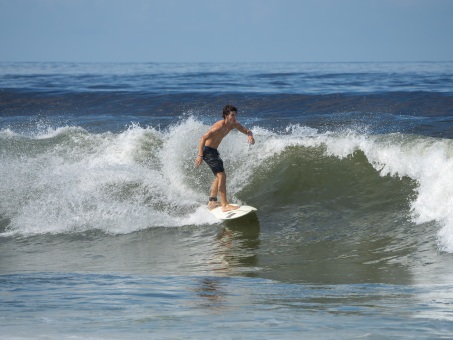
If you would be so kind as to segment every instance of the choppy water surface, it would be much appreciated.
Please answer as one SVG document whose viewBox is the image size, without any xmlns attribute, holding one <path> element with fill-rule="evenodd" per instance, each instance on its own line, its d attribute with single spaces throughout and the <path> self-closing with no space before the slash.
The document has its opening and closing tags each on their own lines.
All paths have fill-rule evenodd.
<svg viewBox="0 0 453 340">
<path fill-rule="evenodd" d="M 7 338 L 64 337 L 121 338 L 135 336 L 206 338 L 310 337 L 328 338 L 379 337 L 440 338 L 453 335 L 451 323 L 453 228 L 453 130 L 452 63 L 348 64 L 84 64 L 1 63 L 0 76 L 0 330 Z M 258 207 L 257 213 L 236 221 L 220 223 L 205 208 L 212 177 L 208 167 L 193 168 L 199 137 L 220 117 L 223 106 L 229 102 L 239 107 L 239 120 L 254 132 L 257 145 L 247 146 L 245 137 L 233 131 L 218 148 L 227 168 L 229 200 Z"/>
</svg>

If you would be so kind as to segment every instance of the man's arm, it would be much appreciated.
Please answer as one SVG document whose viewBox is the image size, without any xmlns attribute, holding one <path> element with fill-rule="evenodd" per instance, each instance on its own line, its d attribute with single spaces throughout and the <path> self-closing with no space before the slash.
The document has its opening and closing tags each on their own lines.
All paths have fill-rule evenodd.
<svg viewBox="0 0 453 340">
<path fill-rule="evenodd" d="M 200 141 L 198 147 L 198 152 L 197 157 L 195 161 L 196 166 L 199 166 L 202 162 L 203 158 L 203 149 L 207 141 L 213 136 L 215 132 L 219 129 L 218 124 L 214 124 L 200 139 Z"/>
<path fill-rule="evenodd" d="M 195 161 L 196 166 L 198 166 L 202 163 L 203 157 L 203 149 L 205 145 L 206 141 L 209 137 L 210 131 L 209 131 L 203 135 L 200 139 L 200 141 L 198 147 L 198 152 L 197 157 Z"/>
<path fill-rule="evenodd" d="M 237 123 L 235 127 L 237 130 L 247 135 L 248 137 L 248 141 L 250 144 L 254 144 L 255 142 L 252 131 L 249 130 L 243 126 L 239 123 Z"/>
</svg>

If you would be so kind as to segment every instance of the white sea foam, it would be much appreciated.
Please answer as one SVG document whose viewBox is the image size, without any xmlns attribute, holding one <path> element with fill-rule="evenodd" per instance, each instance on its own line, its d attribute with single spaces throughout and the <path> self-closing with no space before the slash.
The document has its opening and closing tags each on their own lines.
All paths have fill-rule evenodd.
<svg viewBox="0 0 453 340">
<path fill-rule="evenodd" d="M 111 233 L 126 233 L 157 226 L 167 227 L 200 224 L 211 224 L 217 222 L 205 208 L 206 200 L 213 177 L 207 166 L 194 167 L 199 138 L 209 127 L 191 117 L 163 132 L 149 127 L 133 125 L 122 133 L 91 134 L 79 128 L 46 129 L 34 137 L 38 146 L 29 149 L 25 144 L 17 149 L 5 149 L 0 169 L 0 195 L 8 198 L 0 203 L 0 214 L 10 221 L 6 234 L 31 234 L 77 232 L 98 229 Z M 446 251 L 453 253 L 453 142 L 449 140 L 398 134 L 384 135 L 368 135 L 351 132 L 337 133 L 323 133 L 301 126 L 289 126 L 284 132 L 277 132 L 254 126 L 255 146 L 247 145 L 245 136 L 235 131 L 223 141 L 219 150 L 228 168 L 228 188 L 229 198 L 239 200 L 236 196 L 250 181 L 261 164 L 292 146 L 323 147 L 327 156 L 345 158 L 360 149 L 381 176 L 411 177 L 417 184 L 417 195 L 411 199 L 412 219 L 417 224 L 433 221 L 439 223 L 439 246 Z M 19 136 L 14 131 L 4 130 L 1 137 L 6 139 Z"/>
<path fill-rule="evenodd" d="M 8 150 L 4 157 L 0 171 L 1 178 L 0 191 L 7 200 L 3 200 L 0 206 L 2 216 L 8 217 L 10 224 L 6 234 L 32 234 L 78 232 L 94 229 L 99 229 L 111 233 L 127 233 L 155 226 L 167 227 L 203 223 L 217 223 L 210 213 L 206 214 L 197 208 L 205 204 L 204 195 L 191 189 L 185 182 L 186 164 L 195 152 L 190 134 L 181 134 L 176 127 L 165 134 L 159 132 L 154 129 L 134 125 L 122 133 L 89 134 L 81 129 L 61 128 L 53 130 L 46 130 L 34 137 L 35 141 L 52 139 L 66 134 L 66 138 L 46 144 L 39 150 Z M 192 122 L 195 127 L 202 124 Z"/>
<path fill-rule="evenodd" d="M 13 131 L 9 128 L 5 128 L 5 129 L 0 130 L 0 137 L 5 138 L 17 136 L 19 135 Z"/>
</svg>

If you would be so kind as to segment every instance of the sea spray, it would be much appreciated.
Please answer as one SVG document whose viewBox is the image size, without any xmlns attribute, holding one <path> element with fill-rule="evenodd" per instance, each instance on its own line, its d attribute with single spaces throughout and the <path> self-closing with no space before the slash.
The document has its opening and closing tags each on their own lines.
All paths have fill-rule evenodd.
<svg viewBox="0 0 453 340">
<path fill-rule="evenodd" d="M 94 229 L 99 229 L 109 233 L 127 233 L 155 226 L 178 226 L 216 222 L 203 208 L 214 176 L 203 163 L 198 169 L 193 166 L 199 138 L 210 126 L 190 117 L 162 131 L 133 124 L 121 133 L 90 133 L 78 127 L 66 127 L 46 130 L 33 136 L 24 136 L 7 128 L 0 133 L 2 145 L 1 194 L 9 199 L 1 203 L 1 216 L 10 220 L 6 233 L 32 234 L 78 232 Z M 226 164 L 229 198 L 245 204 L 248 199 L 240 194 L 270 162 L 278 162 L 280 156 L 290 148 L 301 148 L 299 153 L 311 149 L 320 149 L 325 157 L 348 158 L 361 151 L 380 176 L 407 177 L 416 183 L 416 195 L 409 197 L 412 221 L 417 224 L 436 221 L 440 229 L 438 237 L 441 250 L 453 252 L 453 186 L 451 174 L 453 169 L 453 142 L 449 140 L 396 133 L 383 135 L 361 134 L 353 131 L 335 132 L 324 132 L 298 125 L 290 125 L 282 131 L 272 131 L 259 126 L 252 126 L 257 143 L 248 148 L 244 135 L 234 131 L 225 138 L 219 149 Z M 260 193 L 260 186 L 253 190 Z"/>
<path fill-rule="evenodd" d="M 99 134 L 91 134 L 78 128 L 65 128 L 32 137 L 14 136 L 6 137 L 16 139 L 10 143 L 16 147 L 3 153 L 1 191 L 4 197 L 9 197 L 1 204 L 1 215 L 9 219 L 8 233 L 32 234 L 78 232 L 94 229 L 99 229 L 109 233 L 126 233 L 147 228 L 151 226 L 174 226 L 184 225 L 184 214 L 191 222 L 193 213 L 199 205 L 197 201 L 181 199 L 179 183 L 172 182 L 172 178 L 178 175 L 179 166 L 175 165 L 171 172 L 166 170 L 172 160 L 161 153 L 166 141 L 159 132 L 151 128 L 143 128 L 135 125 L 118 134 L 107 133 Z M 201 223 L 213 222 L 213 218 L 207 218 L 200 215 Z M 179 156 L 182 157 L 185 151 L 181 150 Z M 32 151 L 30 144 L 35 145 Z"/>
</svg>

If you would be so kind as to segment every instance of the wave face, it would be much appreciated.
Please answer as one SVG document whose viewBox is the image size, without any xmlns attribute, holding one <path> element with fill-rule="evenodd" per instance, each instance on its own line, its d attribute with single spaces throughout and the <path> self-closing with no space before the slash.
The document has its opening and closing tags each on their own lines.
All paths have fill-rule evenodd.
<svg viewBox="0 0 453 340">
<path fill-rule="evenodd" d="M 131 124 L 125 131 L 93 133 L 77 126 L 41 127 L 32 132 L 17 132 L 7 128 L 0 131 L 1 181 L 0 225 L 1 235 L 12 237 L 42 234 L 76 233 L 97 230 L 113 234 L 125 234 L 149 228 L 212 224 L 218 223 L 204 207 L 213 176 L 205 165 L 197 169 L 193 165 L 195 149 L 200 135 L 208 129 L 207 125 L 193 116 L 163 130 Z M 277 131 L 255 125 L 252 129 L 258 143 L 254 146 L 247 145 L 242 138 L 226 137 L 219 150 L 227 166 L 229 199 L 260 207 L 260 215 L 280 225 L 307 223 L 318 228 L 318 237 L 322 237 L 322 226 L 341 221 L 359 234 L 371 225 L 386 230 L 411 227 L 434 221 L 438 226 L 438 245 L 444 251 L 453 252 L 453 140 L 397 133 L 371 135 L 354 131 L 326 132 L 300 125 L 289 125 Z M 337 237 L 349 237 L 346 232 L 337 231 Z"/>
</svg>

